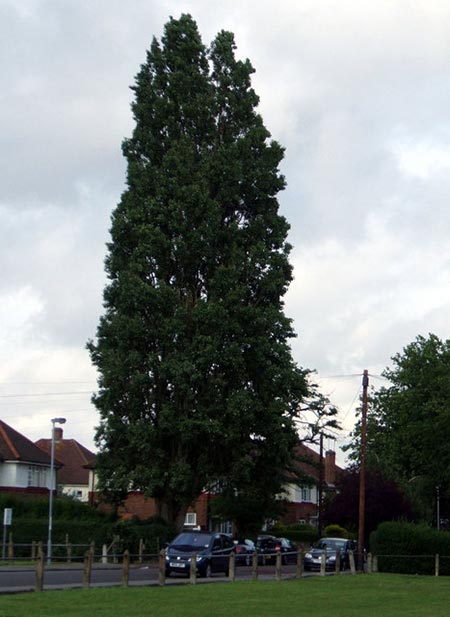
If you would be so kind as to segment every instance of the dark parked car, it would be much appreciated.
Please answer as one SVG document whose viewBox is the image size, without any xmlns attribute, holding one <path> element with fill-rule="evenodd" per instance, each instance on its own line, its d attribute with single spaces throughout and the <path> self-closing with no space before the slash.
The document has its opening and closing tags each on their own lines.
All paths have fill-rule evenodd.
<svg viewBox="0 0 450 617">
<path fill-rule="evenodd" d="M 212 532 L 201 532 L 191 531 L 184 532 L 177 536 L 166 548 L 165 568 L 167 577 L 174 573 L 182 573 L 189 576 L 191 559 L 192 554 L 196 554 L 196 569 L 199 576 L 208 577 L 215 572 L 222 572 L 228 575 L 229 567 L 229 554 L 235 550 L 234 544 L 231 538 L 225 534 Z"/>
<path fill-rule="evenodd" d="M 297 552 L 297 548 L 291 541 L 286 538 L 278 538 L 274 536 L 266 535 L 258 536 L 256 544 L 257 551 L 259 555 L 259 560 L 261 564 L 270 563 L 275 563 L 277 554 L 282 553 L 282 563 L 286 563 L 290 562 L 295 563 L 297 558 L 296 554 Z"/>
<path fill-rule="evenodd" d="M 241 539 L 236 541 L 235 540 L 236 563 L 238 565 L 251 565 L 252 563 L 253 555 L 256 550 L 255 544 L 252 540 L 248 539 Z"/>
<path fill-rule="evenodd" d="M 356 558 L 356 542 L 352 540 L 337 538 L 322 538 L 307 551 L 304 558 L 304 571 L 320 570 L 321 566 L 322 555 L 326 549 L 326 570 L 334 570 L 336 566 L 336 558 L 338 549 L 340 553 L 340 566 L 342 570 L 350 567 L 349 555 L 352 550 Z"/>
</svg>

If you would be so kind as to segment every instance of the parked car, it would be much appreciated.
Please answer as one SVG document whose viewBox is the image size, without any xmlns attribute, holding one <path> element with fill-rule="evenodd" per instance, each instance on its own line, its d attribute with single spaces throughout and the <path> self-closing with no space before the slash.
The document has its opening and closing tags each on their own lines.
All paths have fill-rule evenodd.
<svg viewBox="0 0 450 617">
<path fill-rule="evenodd" d="M 220 533 L 196 531 L 190 531 L 179 534 L 166 548 L 165 566 L 166 576 L 170 576 L 173 573 L 177 573 L 189 575 L 192 554 L 196 554 L 196 570 L 198 575 L 204 577 L 210 577 L 212 573 L 218 572 L 222 572 L 228 575 L 229 569 L 229 557 L 231 552 L 234 552 L 235 548 L 233 541 L 228 535 Z"/>
<path fill-rule="evenodd" d="M 286 538 L 278 538 L 274 536 L 266 535 L 262 535 L 257 538 L 256 546 L 259 557 L 259 562 L 263 564 L 268 563 L 275 563 L 277 554 L 282 553 L 282 563 L 288 563 L 288 561 L 295 563 L 297 558 L 296 555 L 297 548 L 291 541 Z"/>
<path fill-rule="evenodd" d="M 349 555 L 351 551 L 354 553 L 356 562 L 356 553 L 357 549 L 355 541 L 341 538 L 322 538 L 316 543 L 306 552 L 303 565 L 305 571 L 319 571 L 321 568 L 322 555 L 326 550 L 326 570 L 334 570 L 336 566 L 336 558 L 338 549 L 340 553 L 340 566 L 342 570 L 350 568 L 350 559 Z"/>
<path fill-rule="evenodd" d="M 255 543 L 249 539 L 241 539 L 235 541 L 236 565 L 248 565 L 248 566 L 252 564 L 253 554 L 255 553 L 256 549 Z"/>
</svg>

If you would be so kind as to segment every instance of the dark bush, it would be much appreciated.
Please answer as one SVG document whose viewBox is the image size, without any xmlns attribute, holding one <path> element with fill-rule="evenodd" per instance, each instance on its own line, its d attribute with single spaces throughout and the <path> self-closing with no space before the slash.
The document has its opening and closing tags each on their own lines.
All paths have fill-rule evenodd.
<svg viewBox="0 0 450 617">
<path fill-rule="evenodd" d="M 440 574 L 450 575 L 450 534 L 446 532 L 439 532 L 424 525 L 415 525 L 410 523 L 390 522 L 384 522 L 370 535 L 370 551 L 378 557 L 378 568 L 380 572 L 390 572 L 414 574 L 434 574 L 435 554 L 440 554 Z"/>
<path fill-rule="evenodd" d="M 117 521 L 109 514 L 105 514 L 85 504 L 69 498 L 56 498 L 53 503 L 52 552 L 55 558 L 66 555 L 66 542 L 72 543 L 72 555 L 75 557 L 83 555 L 91 543 L 94 542 L 96 555 L 100 555 L 104 544 L 108 547 L 114 542 L 115 553 L 121 554 L 127 548 L 131 554 L 138 554 L 140 541 L 144 541 L 146 553 L 156 554 L 160 548 L 174 536 L 174 531 L 160 518 L 154 517 L 143 522 L 136 518 L 129 521 Z M 42 497 L 26 498 L 4 493 L 0 498 L 0 513 L 4 507 L 13 508 L 12 526 L 7 529 L 13 536 L 15 557 L 30 557 L 32 542 L 42 542 L 44 551 L 47 544 L 48 532 L 48 498 Z"/>
<path fill-rule="evenodd" d="M 319 536 L 317 528 L 306 524 L 294 524 L 292 525 L 277 525 L 270 529 L 269 533 L 274 535 L 274 536 L 287 538 L 297 544 L 302 544 L 309 545 L 319 539 Z"/>
</svg>

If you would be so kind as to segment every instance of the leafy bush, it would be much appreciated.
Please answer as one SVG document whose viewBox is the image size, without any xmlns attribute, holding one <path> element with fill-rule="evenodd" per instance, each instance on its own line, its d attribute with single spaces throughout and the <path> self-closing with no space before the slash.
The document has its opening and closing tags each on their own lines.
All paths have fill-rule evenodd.
<svg viewBox="0 0 450 617">
<path fill-rule="evenodd" d="M 337 524 L 331 524 L 327 526 L 326 526 L 324 530 L 324 536 L 328 537 L 343 538 L 348 538 L 349 535 L 346 529 Z"/>
<path fill-rule="evenodd" d="M 162 546 L 174 536 L 174 530 L 167 525 L 163 519 L 156 517 L 143 521 L 136 518 L 129 521 L 117 521 L 109 514 L 103 513 L 81 502 L 68 498 L 56 498 L 53 503 L 53 519 L 52 532 L 53 556 L 66 556 L 66 542 L 72 543 L 72 553 L 74 557 L 83 555 L 91 543 L 95 543 L 95 553 L 100 555 L 103 544 L 110 546 L 115 539 L 120 538 L 115 544 L 115 551 L 120 554 L 127 548 L 131 554 L 138 554 L 140 539 L 144 541 L 146 553 L 156 554 Z M 32 542 L 42 542 L 45 550 L 48 534 L 48 498 L 22 497 L 11 494 L 2 494 L 0 498 L 0 513 L 4 507 L 13 508 L 12 526 L 7 529 L 13 535 L 15 557 L 30 557 Z"/>
<path fill-rule="evenodd" d="M 450 575 L 450 534 L 446 532 L 439 532 L 424 525 L 415 525 L 410 523 L 384 522 L 370 535 L 370 551 L 378 557 L 378 568 L 380 572 L 390 572 L 414 574 L 434 574 L 435 554 L 440 554 L 440 573 Z"/>
</svg>

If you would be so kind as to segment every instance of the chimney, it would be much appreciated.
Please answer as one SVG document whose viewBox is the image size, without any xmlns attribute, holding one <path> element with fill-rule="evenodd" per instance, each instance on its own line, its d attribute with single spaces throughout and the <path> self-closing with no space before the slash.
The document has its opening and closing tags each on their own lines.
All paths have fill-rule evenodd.
<svg viewBox="0 0 450 617">
<path fill-rule="evenodd" d="M 63 429 L 60 427 L 55 427 L 54 432 L 54 437 L 55 441 L 59 441 L 63 439 Z"/>
<path fill-rule="evenodd" d="M 335 452 L 331 450 L 327 450 L 325 456 L 325 473 L 324 471 L 325 479 L 325 484 L 334 486 L 336 479 L 336 474 L 335 461 L 336 457 Z"/>
</svg>

